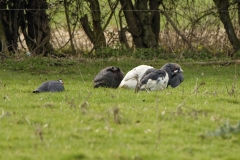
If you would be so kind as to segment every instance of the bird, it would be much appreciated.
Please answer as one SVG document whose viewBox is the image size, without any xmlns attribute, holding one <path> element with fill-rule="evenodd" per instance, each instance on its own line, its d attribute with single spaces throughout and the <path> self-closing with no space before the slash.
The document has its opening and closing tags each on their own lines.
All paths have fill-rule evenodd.
<svg viewBox="0 0 240 160">
<path fill-rule="evenodd" d="M 47 81 L 41 84 L 38 88 L 33 91 L 33 93 L 48 92 L 59 92 L 64 91 L 64 85 L 63 87 L 64 82 L 60 79 L 58 80 L 53 80 Z"/>
<path fill-rule="evenodd" d="M 148 69 L 152 69 L 154 67 L 147 65 L 140 65 L 136 67 L 129 71 L 125 76 L 121 82 L 119 86 L 119 88 L 126 88 L 135 89 L 137 84 L 141 81 L 140 80 L 144 74 Z"/>
<path fill-rule="evenodd" d="M 164 65 L 159 69 L 154 69 L 152 68 L 147 70 L 144 74 L 140 81 L 139 85 L 136 86 L 135 91 L 136 92 L 138 92 L 140 90 L 154 91 L 155 90 L 162 90 L 166 88 L 170 85 L 173 88 L 177 87 L 184 79 L 183 74 L 183 70 L 182 70 L 180 65 L 175 63 L 167 63 Z"/>
<path fill-rule="evenodd" d="M 166 88 L 168 86 L 169 76 L 167 72 L 162 70 L 157 70 L 157 69 L 155 70 L 150 72 L 143 77 L 142 78 L 140 82 L 140 87 L 136 86 L 138 87 L 138 89 L 136 89 L 136 93 L 139 89 L 142 90 L 153 91 L 158 90 L 162 90 Z"/>
<path fill-rule="evenodd" d="M 122 80 L 124 76 L 124 74 L 120 68 L 116 66 L 109 66 L 103 69 L 95 76 L 94 81 L 94 88 L 102 87 L 113 88 L 117 88 Z"/>
<path fill-rule="evenodd" d="M 169 75 L 169 81 L 168 85 L 169 85 L 173 88 L 174 88 L 180 85 L 180 82 L 181 84 L 184 80 L 183 73 L 183 71 L 180 65 L 176 63 L 167 63 L 161 67 L 160 70 L 162 70 L 166 71 Z"/>
</svg>

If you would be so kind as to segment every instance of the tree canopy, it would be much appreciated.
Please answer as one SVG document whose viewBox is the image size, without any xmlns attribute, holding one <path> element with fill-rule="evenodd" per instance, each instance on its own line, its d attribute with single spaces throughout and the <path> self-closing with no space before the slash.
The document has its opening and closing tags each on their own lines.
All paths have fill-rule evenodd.
<svg viewBox="0 0 240 160">
<path fill-rule="evenodd" d="M 96 55 L 106 48 L 120 49 L 125 48 L 129 50 L 142 49 L 147 49 L 160 50 L 166 53 L 175 53 L 182 54 L 190 51 L 195 52 L 204 52 L 215 55 L 222 54 L 229 56 L 238 55 L 240 47 L 239 34 L 238 27 L 240 23 L 240 2 L 236 1 L 222 0 L 204 1 L 206 0 L 188 1 L 141 0 L 132 1 L 126 0 L 104 0 L 106 1 L 92 0 L 85 1 L 79 0 L 66 0 L 62 1 L 44 0 L 0 0 L 0 51 L 1 55 L 15 54 L 22 51 L 28 51 L 35 55 L 45 55 L 52 54 L 67 48 L 69 53 L 74 54 L 81 54 L 85 51 Z"/>
</svg>

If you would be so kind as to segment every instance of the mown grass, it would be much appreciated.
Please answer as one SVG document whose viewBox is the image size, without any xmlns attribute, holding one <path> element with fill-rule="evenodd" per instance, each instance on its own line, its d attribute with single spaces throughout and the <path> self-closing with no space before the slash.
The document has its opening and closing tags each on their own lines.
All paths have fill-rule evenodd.
<svg viewBox="0 0 240 160">
<path fill-rule="evenodd" d="M 233 159 L 239 157 L 238 152 L 240 136 L 239 132 L 229 132 L 219 137 L 217 129 L 227 122 L 234 127 L 240 121 L 239 74 L 239 65 L 230 65 L 226 66 L 216 65 L 203 66 L 178 62 L 183 67 L 185 80 L 178 88 L 169 88 L 161 92 L 141 92 L 135 95 L 134 90 L 101 88 L 93 90 L 92 81 L 95 75 L 103 68 L 109 65 L 117 65 L 125 72 L 140 64 L 145 64 L 160 68 L 166 61 L 145 61 L 133 59 L 118 59 L 93 60 L 89 59 L 81 60 L 71 59 L 31 58 L 3 60 L 0 67 L 0 159 L 104 159 L 134 160 L 151 159 Z M 61 93 L 49 93 L 33 94 L 32 90 L 44 81 L 61 78 L 65 81 L 65 91 Z M 228 93 L 232 88 L 235 75 L 237 79 L 233 94 Z M 195 91 L 196 81 L 200 87 Z"/>
</svg>

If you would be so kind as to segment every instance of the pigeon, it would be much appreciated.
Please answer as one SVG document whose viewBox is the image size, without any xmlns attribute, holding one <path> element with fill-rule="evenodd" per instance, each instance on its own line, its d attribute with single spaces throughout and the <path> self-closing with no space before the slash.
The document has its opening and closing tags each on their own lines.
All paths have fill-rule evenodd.
<svg viewBox="0 0 240 160">
<path fill-rule="evenodd" d="M 64 85 L 63 87 L 64 82 L 60 79 L 58 80 L 53 80 L 42 83 L 37 89 L 33 91 L 33 93 L 48 92 L 59 92 L 64 91 Z"/>
<path fill-rule="evenodd" d="M 155 90 L 162 90 L 168 87 L 169 84 L 172 88 L 173 88 L 177 87 L 184 79 L 183 74 L 183 70 L 182 70 L 180 65 L 175 63 L 168 63 L 159 69 L 156 69 L 152 68 L 147 70 L 144 74 L 140 81 L 140 83 L 136 86 L 135 91 L 137 92 L 140 90 L 154 91 Z"/>
<path fill-rule="evenodd" d="M 141 81 L 140 80 L 145 73 L 148 69 L 153 69 L 153 67 L 152 66 L 144 65 L 140 65 L 136 67 L 129 71 L 125 76 L 121 82 L 119 86 L 119 88 L 128 88 L 135 89 L 137 84 Z"/>
<path fill-rule="evenodd" d="M 124 75 L 120 68 L 115 66 L 111 66 L 107 67 L 103 69 L 95 76 L 94 81 L 94 88 L 102 87 L 113 88 L 117 88 L 122 80 L 124 76 Z"/>
</svg>

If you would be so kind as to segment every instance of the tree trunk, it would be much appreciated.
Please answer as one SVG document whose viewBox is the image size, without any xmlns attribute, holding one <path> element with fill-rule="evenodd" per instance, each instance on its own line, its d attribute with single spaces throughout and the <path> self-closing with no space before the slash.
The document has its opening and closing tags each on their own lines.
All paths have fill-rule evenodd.
<svg viewBox="0 0 240 160">
<path fill-rule="evenodd" d="M 3 9 L 7 8 L 6 7 L 6 5 L 2 2 L 0 2 L 0 52 L 2 52 L 6 55 L 10 54 L 9 53 L 8 48 L 7 44 L 8 45 L 5 33 L 5 28 L 3 24 Z"/>
<path fill-rule="evenodd" d="M 27 43 L 28 47 L 33 53 L 37 55 L 42 54 L 46 55 L 53 52 L 53 48 L 51 44 L 50 43 L 50 36 L 51 36 L 49 23 L 48 16 L 46 13 L 47 5 L 46 0 L 31 0 L 33 1 L 29 1 L 28 8 L 29 10 L 26 11 L 26 19 L 28 23 L 27 28 L 28 26 L 28 31 L 26 32 L 25 28 L 23 28 L 23 32 Z"/>
<path fill-rule="evenodd" d="M 134 45 L 138 48 L 153 48 L 157 47 L 158 43 L 158 39 L 160 28 L 160 16 L 158 10 L 159 5 L 158 0 L 136 0 L 135 3 L 135 7 L 134 9 L 132 1 L 126 0 L 120 0 L 121 5 L 128 25 L 128 30 L 131 34 L 133 38 Z M 150 10 L 155 9 L 155 11 L 150 12 L 148 9 L 148 2 Z"/>
<path fill-rule="evenodd" d="M 142 38 L 144 45 L 145 48 L 155 48 L 157 45 L 156 39 L 155 35 L 152 30 L 152 24 L 150 11 L 148 11 L 148 0 L 138 0 L 135 5 L 136 7 L 136 11 L 138 12 L 135 12 L 136 16 L 137 16 L 141 26 L 143 30 L 142 34 Z"/>
<path fill-rule="evenodd" d="M 144 45 L 141 37 L 142 31 L 141 27 L 136 16 L 135 17 L 134 8 L 132 2 L 133 1 L 127 0 L 120 0 L 120 1 L 125 18 L 128 25 L 128 30 L 131 34 L 133 38 L 133 41 L 137 48 L 143 48 Z"/>
<path fill-rule="evenodd" d="M 93 44 L 93 48 L 91 52 L 92 52 L 94 48 L 97 54 L 98 54 L 99 51 L 101 51 L 101 48 L 106 47 L 106 40 L 104 34 L 104 30 L 101 25 L 101 13 L 98 0 L 89 0 L 91 12 L 92 20 L 92 26 L 93 24 L 92 30 L 89 23 L 87 14 L 86 14 L 82 17 L 80 19 L 81 24 L 85 32 L 92 43 Z"/>
<path fill-rule="evenodd" d="M 101 14 L 98 0 L 89 0 L 89 1 L 91 5 L 91 11 L 93 23 L 93 33 L 95 34 L 95 38 L 99 40 L 97 41 L 95 41 L 94 46 L 95 44 L 96 48 L 99 48 L 106 47 L 106 40 L 104 35 L 103 30 L 101 26 Z"/>
<path fill-rule="evenodd" d="M 6 29 L 2 31 L 6 32 L 5 33 L 5 39 L 8 49 L 8 50 L 10 53 L 14 53 L 17 51 L 18 47 L 18 39 L 19 35 L 18 31 L 19 27 L 19 22 L 18 20 L 19 12 L 21 12 L 19 9 L 21 5 L 21 1 L 9 0 L 7 1 L 2 1 L 0 2 L 2 6 L 5 10 L 2 11 L 2 15 L 1 20 L 3 27 L 2 29 Z"/>
<path fill-rule="evenodd" d="M 223 24 L 229 39 L 231 44 L 232 44 L 234 50 L 236 53 L 239 49 L 240 51 L 240 42 L 235 33 L 234 30 L 230 17 L 228 7 L 229 9 L 229 1 L 227 0 L 213 0 L 218 9 L 218 12 L 220 16 L 220 20 L 221 20 Z"/>
<path fill-rule="evenodd" d="M 160 0 L 150 0 L 150 4 L 151 16 L 150 20 L 151 22 L 151 27 L 154 34 L 156 43 L 158 44 L 159 35 L 160 31 L 160 19 L 159 4 L 162 3 L 158 1 Z"/>
<path fill-rule="evenodd" d="M 240 25 L 240 1 L 237 2 L 238 15 L 238 25 Z"/>
<path fill-rule="evenodd" d="M 92 44 L 96 43 L 95 42 L 95 37 L 94 33 L 91 29 L 89 23 L 87 14 L 85 14 L 83 18 L 82 16 L 80 19 L 80 22 L 83 28 L 85 33 L 86 33 Z"/>
</svg>

